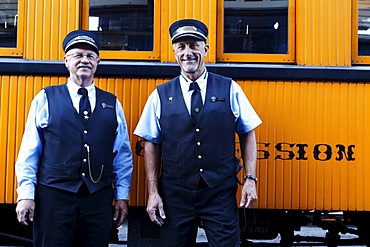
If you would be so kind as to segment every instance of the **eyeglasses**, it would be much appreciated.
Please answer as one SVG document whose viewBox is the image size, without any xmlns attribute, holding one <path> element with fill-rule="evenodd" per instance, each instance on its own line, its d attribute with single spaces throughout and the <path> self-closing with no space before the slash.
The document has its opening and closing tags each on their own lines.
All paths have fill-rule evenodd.
<svg viewBox="0 0 370 247">
<path fill-rule="evenodd" d="M 73 59 L 77 60 L 81 60 L 86 56 L 89 61 L 96 61 L 98 58 L 98 56 L 94 54 L 90 53 L 71 53 L 73 54 L 69 54 L 65 56 L 72 56 L 73 58 Z"/>
</svg>

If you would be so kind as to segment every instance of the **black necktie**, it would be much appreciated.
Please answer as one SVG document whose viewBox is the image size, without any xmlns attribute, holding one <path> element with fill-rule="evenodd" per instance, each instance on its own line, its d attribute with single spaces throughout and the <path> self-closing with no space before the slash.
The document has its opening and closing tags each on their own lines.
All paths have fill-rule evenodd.
<svg viewBox="0 0 370 247">
<path fill-rule="evenodd" d="M 197 82 L 192 82 L 190 85 L 190 90 L 192 89 L 194 90 L 192 94 L 191 101 L 191 115 L 194 121 L 197 122 L 199 118 L 203 105 L 201 95 L 199 85 L 198 86 Z"/>
<path fill-rule="evenodd" d="M 91 108 L 90 103 L 88 97 L 88 92 L 86 88 L 81 88 L 78 90 L 78 94 L 82 95 L 80 99 L 79 106 L 79 113 L 83 118 L 86 122 L 88 121 L 91 113 Z"/>
</svg>

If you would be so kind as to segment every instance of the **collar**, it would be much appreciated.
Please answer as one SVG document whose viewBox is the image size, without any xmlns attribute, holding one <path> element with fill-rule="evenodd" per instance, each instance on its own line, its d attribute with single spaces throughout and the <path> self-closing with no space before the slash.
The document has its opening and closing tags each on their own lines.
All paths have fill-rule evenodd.
<svg viewBox="0 0 370 247">
<path fill-rule="evenodd" d="M 69 90 L 71 95 L 78 96 L 79 96 L 78 91 L 81 87 L 69 79 L 67 83 L 67 86 Z M 92 84 L 86 87 L 84 87 L 88 90 L 89 98 L 95 93 L 95 83 L 93 80 Z"/>
<path fill-rule="evenodd" d="M 205 91 L 207 83 L 208 76 L 208 72 L 205 68 L 205 70 L 201 76 L 197 79 L 195 80 L 198 84 L 200 88 L 201 91 Z M 189 92 L 189 84 L 194 81 L 192 81 L 188 78 L 182 73 L 181 72 L 180 81 L 181 87 L 183 88 L 183 92 Z"/>
</svg>

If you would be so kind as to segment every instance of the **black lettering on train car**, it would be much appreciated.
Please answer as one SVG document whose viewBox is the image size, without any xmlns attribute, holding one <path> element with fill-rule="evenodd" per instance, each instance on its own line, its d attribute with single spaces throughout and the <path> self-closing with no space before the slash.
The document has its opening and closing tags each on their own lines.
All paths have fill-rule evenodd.
<svg viewBox="0 0 370 247">
<path fill-rule="evenodd" d="M 257 154 L 258 152 L 262 153 L 262 156 L 259 158 L 257 159 L 268 159 L 270 155 L 270 153 L 266 150 L 257 150 Z M 267 147 L 265 148 L 269 147 L 270 143 L 266 143 L 258 142 L 258 144 L 263 145 L 265 146 L 263 147 Z"/>
<path fill-rule="evenodd" d="M 294 158 L 297 160 L 308 160 L 307 153 L 308 144 L 304 144 L 298 143 L 299 144 L 292 143 L 280 142 L 275 145 L 276 152 L 281 152 L 277 154 L 274 159 L 279 160 L 293 160 Z M 327 161 L 333 159 L 333 147 L 327 144 L 316 144 L 313 148 L 313 159 L 320 161 Z M 354 151 L 355 145 L 349 145 L 346 151 L 346 146 L 339 144 L 336 145 L 337 150 L 336 152 L 338 156 L 334 159 L 341 162 L 344 158 L 348 161 L 354 161 Z M 267 149 L 271 143 L 257 142 L 258 148 L 257 152 L 258 154 L 257 160 L 264 160 L 268 159 L 271 155 Z M 296 147 L 298 149 L 293 149 Z"/>
<path fill-rule="evenodd" d="M 356 146 L 354 145 L 352 145 L 348 146 L 348 152 L 346 153 L 344 145 L 339 145 L 339 144 L 335 146 L 338 148 L 338 157 L 335 159 L 339 161 L 343 159 L 343 156 L 345 156 L 347 161 L 352 161 L 356 159 L 352 157 L 354 153 L 352 149 Z"/>
<path fill-rule="evenodd" d="M 309 158 L 306 156 L 307 152 L 308 144 L 300 144 L 280 142 L 282 143 L 276 143 L 275 148 L 278 152 L 282 152 L 284 154 L 277 154 L 274 159 L 283 160 L 293 160 L 294 158 L 297 160 L 306 160 Z M 313 157 L 314 159 L 320 161 L 327 161 L 332 159 L 333 153 L 333 149 L 330 145 L 326 144 L 317 144 L 314 146 Z M 340 144 L 336 144 L 337 152 L 338 156 L 334 159 L 341 162 L 344 158 L 348 161 L 354 161 L 354 151 L 355 145 L 349 145 L 346 151 L 346 146 Z M 267 149 L 272 143 L 256 142 L 259 148 L 257 151 L 257 160 L 264 160 L 268 159 L 271 155 Z M 145 140 L 141 140 L 136 142 L 135 148 L 135 152 L 137 156 L 143 157 L 142 150 L 143 152 L 144 148 L 142 144 Z M 295 147 L 299 148 L 295 151 L 293 150 L 294 146 Z M 239 149 L 235 151 L 240 152 Z"/>
<path fill-rule="evenodd" d="M 294 151 L 289 150 L 285 150 L 283 149 L 283 145 L 287 145 L 291 148 L 292 148 L 296 145 L 295 144 L 285 143 L 277 143 L 275 147 L 277 151 L 281 152 L 286 153 L 286 156 L 278 155 L 274 158 L 276 159 L 287 160 L 292 160 L 295 156 L 293 152 Z"/>
<path fill-rule="evenodd" d="M 309 157 L 305 157 L 306 152 L 305 149 L 305 148 L 309 146 L 306 144 L 296 144 L 297 148 L 298 146 L 298 152 L 297 150 L 298 156 L 296 159 L 299 160 L 307 160 L 308 158 Z"/>
<path fill-rule="evenodd" d="M 314 155 L 314 159 L 316 160 L 325 161 L 330 160 L 332 157 L 332 149 L 330 145 L 324 144 L 318 144 L 314 146 L 314 152 L 313 150 Z M 325 149 L 320 149 L 320 147 L 325 147 Z"/>
</svg>

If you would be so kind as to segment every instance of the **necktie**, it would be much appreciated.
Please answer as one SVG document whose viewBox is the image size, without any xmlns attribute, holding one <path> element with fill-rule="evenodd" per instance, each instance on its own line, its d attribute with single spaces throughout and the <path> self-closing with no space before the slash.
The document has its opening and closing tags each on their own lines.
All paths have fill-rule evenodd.
<svg viewBox="0 0 370 247">
<path fill-rule="evenodd" d="M 88 97 L 88 92 L 86 88 L 81 88 L 78 90 L 78 94 L 82 95 L 81 99 L 80 97 L 79 108 L 79 114 L 82 116 L 86 123 L 88 121 L 91 113 L 91 108 L 90 103 Z"/>
<path fill-rule="evenodd" d="M 194 121 L 197 122 L 199 118 L 203 105 L 201 95 L 199 85 L 198 86 L 197 82 L 192 82 L 190 85 L 190 90 L 192 89 L 194 90 L 192 94 L 191 101 L 191 115 Z"/>
</svg>

